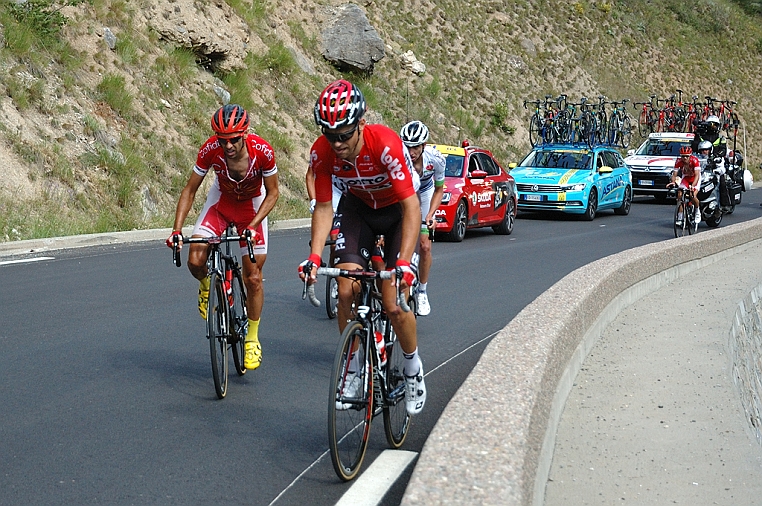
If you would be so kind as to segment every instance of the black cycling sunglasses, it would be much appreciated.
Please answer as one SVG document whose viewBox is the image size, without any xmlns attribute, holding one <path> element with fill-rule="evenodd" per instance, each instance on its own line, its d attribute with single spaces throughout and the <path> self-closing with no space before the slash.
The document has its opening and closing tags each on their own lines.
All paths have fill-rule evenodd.
<svg viewBox="0 0 762 506">
<path fill-rule="evenodd" d="M 221 143 L 223 145 L 229 142 L 234 145 L 241 141 L 242 137 L 243 136 L 235 136 L 237 137 L 227 138 L 221 138 L 219 139 Z"/>
<path fill-rule="evenodd" d="M 330 143 L 334 143 L 338 142 L 342 143 L 350 140 L 353 136 L 358 127 L 358 123 L 352 129 L 344 133 L 338 134 L 330 133 L 323 129 L 322 132 L 325 137 Z"/>
</svg>

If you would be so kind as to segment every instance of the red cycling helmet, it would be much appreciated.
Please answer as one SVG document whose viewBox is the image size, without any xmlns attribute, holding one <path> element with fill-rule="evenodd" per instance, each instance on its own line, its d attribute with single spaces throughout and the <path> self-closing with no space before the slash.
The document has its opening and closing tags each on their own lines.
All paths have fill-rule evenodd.
<svg viewBox="0 0 762 506">
<path fill-rule="evenodd" d="M 366 102 L 360 89 L 348 81 L 344 80 L 339 80 L 331 83 L 320 94 L 316 102 L 314 110 L 314 116 L 316 124 L 326 129 L 335 129 L 356 124 L 363 116 L 366 110 Z"/>
<path fill-rule="evenodd" d="M 681 147 L 679 152 L 681 157 L 682 156 L 691 155 L 692 153 L 692 148 L 689 146 L 685 146 Z"/>
<path fill-rule="evenodd" d="M 236 104 L 228 104 L 216 110 L 211 119 L 211 126 L 218 138 L 228 138 L 240 136 L 248 129 L 250 122 L 248 113 L 244 108 Z"/>
</svg>

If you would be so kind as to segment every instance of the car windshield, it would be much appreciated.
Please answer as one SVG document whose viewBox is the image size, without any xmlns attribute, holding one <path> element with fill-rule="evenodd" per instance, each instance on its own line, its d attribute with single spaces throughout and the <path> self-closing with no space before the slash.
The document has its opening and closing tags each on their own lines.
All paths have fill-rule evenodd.
<svg viewBox="0 0 762 506">
<path fill-rule="evenodd" d="M 579 150 L 536 150 L 531 152 L 519 165 L 523 167 L 545 168 L 552 169 L 562 168 L 567 169 L 590 169 L 591 157 L 589 151 Z"/>
<path fill-rule="evenodd" d="M 636 152 L 637 155 L 656 156 L 679 156 L 680 147 L 691 145 L 689 140 L 662 139 L 648 139 Z"/>
<path fill-rule="evenodd" d="M 463 172 L 464 156 L 452 154 L 445 155 L 446 159 L 445 176 L 448 177 L 461 177 Z"/>
</svg>

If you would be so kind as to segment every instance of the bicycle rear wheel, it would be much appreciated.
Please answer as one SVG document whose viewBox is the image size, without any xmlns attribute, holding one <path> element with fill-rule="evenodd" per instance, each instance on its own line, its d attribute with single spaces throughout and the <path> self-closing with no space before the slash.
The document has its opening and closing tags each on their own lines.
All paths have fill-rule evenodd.
<svg viewBox="0 0 762 506">
<path fill-rule="evenodd" d="M 407 412 L 405 402 L 405 381 L 403 373 L 404 356 L 396 338 L 396 335 L 387 317 L 385 336 L 387 362 L 386 366 L 384 395 L 383 418 L 386 438 L 391 448 L 399 448 L 405 440 L 413 418 Z"/>
<path fill-rule="evenodd" d="M 228 373 L 227 336 L 229 325 L 229 307 L 222 280 L 217 274 L 213 273 L 210 278 L 210 289 L 207 314 L 207 329 L 210 348 L 212 371 L 215 389 L 218 398 L 222 399 L 226 396 Z"/>
<path fill-rule="evenodd" d="M 675 207 L 673 225 L 674 223 L 674 232 L 676 238 L 685 236 L 688 232 L 687 225 L 687 220 L 684 212 L 680 211 L 681 207 L 679 201 Z M 678 215 L 682 214 L 682 216 Z"/>
<path fill-rule="evenodd" d="M 242 278 L 240 271 L 234 271 L 232 283 L 232 287 L 233 305 L 231 311 L 232 329 L 230 343 L 232 350 L 234 365 L 237 373 L 240 377 L 246 373 L 246 368 L 244 367 L 245 345 L 245 339 L 248 329 L 248 318 L 246 306 L 246 293 Z"/>
<path fill-rule="evenodd" d="M 351 321 L 343 332 L 334 362 L 330 385 L 328 415 L 329 448 L 332 462 L 336 474 L 344 481 L 352 480 L 357 474 L 365 456 L 373 413 L 373 394 L 372 351 L 366 346 L 370 340 L 365 336 L 366 330 L 360 321 Z"/>
<path fill-rule="evenodd" d="M 326 278 L 326 312 L 329 319 L 333 319 L 337 317 L 338 294 L 338 288 L 337 279 L 331 275 Z"/>
</svg>

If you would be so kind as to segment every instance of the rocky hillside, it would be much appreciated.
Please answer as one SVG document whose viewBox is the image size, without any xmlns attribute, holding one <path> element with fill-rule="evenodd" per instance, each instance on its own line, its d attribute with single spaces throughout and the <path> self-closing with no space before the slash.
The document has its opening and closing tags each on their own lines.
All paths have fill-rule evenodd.
<svg viewBox="0 0 762 506">
<path fill-rule="evenodd" d="M 397 128 L 411 118 L 426 120 L 437 143 L 454 143 L 466 138 L 493 151 L 505 166 L 528 150 L 524 100 L 567 92 L 572 98 L 604 96 L 642 101 L 654 92 L 664 98 L 680 87 L 687 94 L 735 100 L 745 129 L 739 138 L 751 167 L 759 167 L 762 116 L 756 102 L 761 97 L 762 33 L 758 17 L 747 15 L 731 0 L 662 1 L 462 0 L 371 0 L 358 5 L 385 45 L 385 54 L 370 72 L 341 72 L 325 60 L 324 30 L 332 24 L 343 2 L 328 0 L 238 0 L 199 2 L 192 0 L 67 0 L 0 0 L 0 158 L 4 177 L 0 181 L 0 240 L 171 225 L 175 202 L 194 162 L 197 147 L 209 134 L 208 117 L 228 97 L 250 109 L 255 130 L 275 146 L 283 191 L 275 219 L 307 215 L 303 182 L 308 147 L 318 133 L 310 114 L 316 95 L 328 81 L 343 76 L 361 84 L 372 109 L 371 119 Z M 406 62 L 412 54 L 427 70 L 412 72 Z"/>
</svg>

